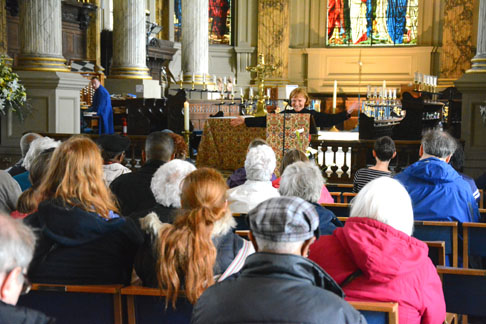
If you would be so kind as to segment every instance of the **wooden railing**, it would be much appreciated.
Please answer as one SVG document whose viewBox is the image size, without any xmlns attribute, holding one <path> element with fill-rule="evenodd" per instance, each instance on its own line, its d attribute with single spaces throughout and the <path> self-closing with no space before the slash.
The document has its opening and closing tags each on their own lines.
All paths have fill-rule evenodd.
<svg viewBox="0 0 486 324">
<path fill-rule="evenodd" d="M 319 151 L 314 156 L 316 162 L 320 167 L 328 183 L 352 183 L 355 172 L 359 169 L 375 163 L 372 153 L 374 140 L 345 141 L 338 141 L 334 140 L 330 141 L 312 139 L 310 146 Z M 395 141 L 397 152 L 397 156 L 390 162 L 390 168 L 397 173 L 404 169 L 404 168 L 418 160 L 418 154 L 420 145 L 420 141 Z M 126 154 L 126 166 L 136 170 L 143 164 L 142 157 L 146 136 L 144 135 L 129 135 L 131 142 L 130 148 Z M 58 140 L 64 140 L 73 134 L 46 134 L 42 134 Z M 95 140 L 99 135 L 86 135 Z"/>
</svg>

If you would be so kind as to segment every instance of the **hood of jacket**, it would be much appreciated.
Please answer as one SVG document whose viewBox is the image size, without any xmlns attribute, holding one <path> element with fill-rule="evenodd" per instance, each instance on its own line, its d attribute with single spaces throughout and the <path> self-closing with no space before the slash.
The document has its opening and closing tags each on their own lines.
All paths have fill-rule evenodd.
<svg viewBox="0 0 486 324">
<path fill-rule="evenodd" d="M 351 217 L 346 222 L 344 227 L 335 230 L 334 235 L 341 244 L 346 254 L 351 258 L 364 275 L 372 280 L 379 282 L 387 282 L 398 276 L 413 272 L 419 267 L 423 265 L 423 259 L 428 257 L 428 248 L 426 244 L 390 226 L 376 220 L 368 218 L 356 217 Z"/>
<path fill-rule="evenodd" d="M 312 261 L 306 258 L 297 255 L 289 254 L 282 254 L 262 252 L 257 252 L 247 257 L 245 264 L 241 271 L 241 276 L 274 276 L 282 279 L 297 280 L 310 283 L 315 286 L 328 290 L 343 298 L 344 294 L 342 290 L 332 277 L 325 272 L 322 268 Z"/>
<path fill-rule="evenodd" d="M 435 184 L 445 183 L 457 181 L 457 180 L 462 178 L 450 165 L 443 161 L 436 158 L 432 157 L 427 159 L 419 160 L 408 167 L 402 172 L 412 178 L 416 178 L 423 182 Z"/>
<path fill-rule="evenodd" d="M 48 200 L 40 203 L 37 212 L 30 216 L 35 217 L 41 231 L 48 237 L 54 241 L 63 245 L 70 246 L 75 246 L 85 244 L 98 239 L 110 232 L 117 230 L 125 223 L 125 219 L 119 217 L 115 217 L 111 219 L 106 219 L 93 212 L 89 212 L 77 207 L 65 204 L 57 200 Z"/>
</svg>

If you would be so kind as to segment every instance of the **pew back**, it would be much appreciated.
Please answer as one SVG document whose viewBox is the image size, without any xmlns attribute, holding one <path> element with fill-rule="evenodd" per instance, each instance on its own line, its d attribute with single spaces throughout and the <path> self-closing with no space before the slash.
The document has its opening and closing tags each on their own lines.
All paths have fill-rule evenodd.
<svg viewBox="0 0 486 324">
<path fill-rule="evenodd" d="M 413 236 L 420 240 L 425 241 L 445 241 L 445 254 L 452 258 L 452 265 L 457 268 L 458 262 L 458 222 L 446 222 L 424 221 L 414 221 L 414 229 Z"/>
<path fill-rule="evenodd" d="M 80 323 L 104 324 L 111 323 L 118 324 L 122 324 L 122 305 L 120 291 L 122 285 L 97 285 L 89 286 L 69 285 L 47 284 L 33 284 L 30 293 L 19 298 L 18 305 L 38 310 L 51 317 L 56 318 L 58 323 L 82 324 Z"/>
<path fill-rule="evenodd" d="M 437 266 L 437 269 L 442 281 L 447 313 L 453 313 L 467 315 L 482 316 L 486 316 L 486 294 L 484 293 L 486 290 L 486 270 L 465 269 L 459 268 Z"/>
<path fill-rule="evenodd" d="M 368 324 L 398 324 L 398 303 L 394 302 L 375 302 L 353 301 L 348 302 L 363 315 L 366 319 Z"/>
<path fill-rule="evenodd" d="M 468 223 L 462 223 L 463 231 L 463 267 L 468 269 L 470 256 L 475 256 L 486 257 L 486 224 L 482 223 Z"/>
</svg>

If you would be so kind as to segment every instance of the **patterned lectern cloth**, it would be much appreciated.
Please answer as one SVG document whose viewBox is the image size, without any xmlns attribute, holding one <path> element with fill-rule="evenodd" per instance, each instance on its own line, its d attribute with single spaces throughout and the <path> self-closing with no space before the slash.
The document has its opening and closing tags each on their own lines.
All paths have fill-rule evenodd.
<svg viewBox="0 0 486 324">
<path fill-rule="evenodd" d="M 211 118 L 206 121 L 202 138 L 199 147 L 196 163 L 197 167 L 212 167 L 221 170 L 234 170 L 243 167 L 249 143 L 255 138 L 265 138 L 266 132 L 265 128 L 240 126 L 234 127 L 230 125 L 231 118 Z"/>
<path fill-rule="evenodd" d="M 298 149 L 305 153 L 306 150 L 309 145 L 310 118 L 309 114 L 294 114 L 272 114 L 267 115 L 267 127 L 266 131 L 267 133 L 266 140 L 273 149 L 276 154 L 277 162 L 276 172 L 277 176 L 281 176 L 278 173 L 283 156 L 284 134 L 283 127 L 284 129 L 284 117 L 285 119 L 285 152 L 291 149 Z M 297 130 L 303 131 L 297 135 Z"/>
</svg>

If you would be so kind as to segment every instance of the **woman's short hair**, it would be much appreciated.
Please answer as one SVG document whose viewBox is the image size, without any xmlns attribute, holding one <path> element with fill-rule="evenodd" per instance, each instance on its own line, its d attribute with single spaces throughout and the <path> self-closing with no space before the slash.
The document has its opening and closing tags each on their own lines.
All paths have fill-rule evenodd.
<svg viewBox="0 0 486 324">
<path fill-rule="evenodd" d="M 393 155 L 396 151 L 395 144 L 392 138 L 388 136 L 384 136 L 375 140 L 374 147 L 375 152 L 377 157 L 380 161 L 389 161 L 392 159 Z"/>
<path fill-rule="evenodd" d="M 304 88 L 296 88 L 290 93 L 289 98 L 291 101 L 292 99 L 292 98 L 297 96 L 300 95 L 304 96 L 305 100 L 306 99 L 305 103 L 305 107 L 309 106 L 310 102 L 310 98 L 307 92 Z"/>
<path fill-rule="evenodd" d="M 174 159 L 159 167 L 152 178 L 151 185 L 151 189 L 154 195 L 156 202 L 166 207 L 171 207 L 180 208 L 181 206 L 180 196 L 181 192 L 181 182 L 188 174 L 196 170 L 196 167 L 192 164 L 186 161 L 178 159 Z"/>
<path fill-rule="evenodd" d="M 169 136 L 173 139 L 174 143 L 174 158 L 177 159 L 184 159 L 187 157 L 188 153 L 188 146 L 184 139 L 181 135 L 174 133 L 168 133 Z"/>
<path fill-rule="evenodd" d="M 409 235 L 412 235 L 414 221 L 412 204 L 411 199 L 407 191 L 397 180 L 387 177 L 380 177 L 365 185 L 353 200 L 350 213 L 350 217 L 365 217 L 375 219 Z"/>
<path fill-rule="evenodd" d="M 250 149 L 246 156 L 245 163 L 245 167 L 247 178 L 248 180 L 261 181 L 270 181 L 271 178 L 276 166 L 276 159 L 275 154 L 273 150 L 270 146 L 266 145 L 260 145 Z"/>
<path fill-rule="evenodd" d="M 321 171 L 313 162 L 295 162 L 287 167 L 281 177 L 279 192 L 282 196 L 296 196 L 310 202 L 317 203 L 320 197 L 324 181 Z"/>
<path fill-rule="evenodd" d="M 24 166 L 26 170 L 30 170 L 31 165 L 37 156 L 44 151 L 51 148 L 56 148 L 62 143 L 59 141 L 55 141 L 54 139 L 47 137 L 39 137 L 31 142 L 28 152 L 27 152 L 22 165 Z"/>
<path fill-rule="evenodd" d="M 296 149 L 292 149 L 288 151 L 287 151 L 284 156 L 281 163 L 280 170 L 279 169 L 281 175 L 285 172 L 286 167 L 298 161 L 308 161 L 308 159 L 306 155 L 301 151 Z"/>
<path fill-rule="evenodd" d="M 50 160 L 48 169 L 38 189 L 40 201 L 47 199 L 59 199 L 70 205 L 76 206 L 89 212 L 94 212 L 105 218 L 109 218 L 110 211 L 119 212 L 113 194 L 109 191 L 104 182 L 103 177 L 103 171 L 102 167 L 103 163 L 99 147 L 88 137 L 80 135 L 76 135 L 71 137 L 60 145 L 54 152 Z"/>
</svg>

